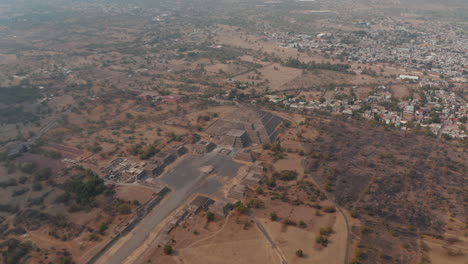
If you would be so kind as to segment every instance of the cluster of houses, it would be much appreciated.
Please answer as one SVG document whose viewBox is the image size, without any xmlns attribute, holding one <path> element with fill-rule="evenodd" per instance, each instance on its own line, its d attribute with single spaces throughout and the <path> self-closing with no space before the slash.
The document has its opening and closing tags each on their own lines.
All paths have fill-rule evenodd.
<svg viewBox="0 0 468 264">
<path fill-rule="evenodd" d="M 412 28 L 408 25 L 402 24 L 398 21 L 386 21 L 385 29 L 378 27 L 366 27 L 361 30 L 329 33 L 321 33 L 317 35 L 307 35 L 303 34 L 293 35 L 286 33 L 265 33 L 269 39 L 278 42 L 284 47 L 315 50 L 334 58 L 346 60 L 350 62 L 369 63 L 395 63 L 412 70 L 427 71 L 434 74 L 452 78 L 462 82 L 467 80 L 468 76 L 467 64 L 468 42 L 461 34 L 457 34 L 451 30 L 443 29 L 446 24 L 428 22 L 428 27 L 424 30 Z"/>
<path fill-rule="evenodd" d="M 270 103 L 279 105 L 293 111 L 321 111 L 353 117 L 358 116 L 370 120 L 374 120 L 406 130 L 416 126 L 429 129 L 435 135 L 445 135 L 451 138 L 463 139 L 467 137 L 466 132 L 466 128 L 468 105 L 452 91 L 441 89 L 436 86 L 425 86 L 425 89 L 421 89 L 421 93 L 418 97 L 406 98 L 401 100 L 394 98 L 389 88 L 382 85 L 375 89 L 373 93 L 364 99 L 348 96 L 344 98 L 337 96 L 331 99 L 320 98 L 322 100 L 306 100 L 303 96 L 269 95 L 265 96 Z M 335 91 L 335 95 L 340 94 L 338 87 Z M 358 87 L 354 87 L 350 89 L 355 89 Z"/>
</svg>

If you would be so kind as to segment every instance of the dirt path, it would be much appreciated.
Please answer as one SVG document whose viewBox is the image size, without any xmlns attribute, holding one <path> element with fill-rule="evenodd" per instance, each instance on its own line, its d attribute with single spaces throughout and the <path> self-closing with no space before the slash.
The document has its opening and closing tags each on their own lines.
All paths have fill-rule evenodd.
<svg viewBox="0 0 468 264">
<path fill-rule="evenodd" d="M 346 247 L 343 249 L 345 253 L 343 257 L 344 259 L 344 264 L 348 264 L 349 262 L 349 255 L 351 240 L 349 222 L 342 208 L 338 206 L 334 200 L 330 198 L 330 197 L 327 193 L 313 178 L 314 177 L 310 177 L 311 180 L 317 187 L 326 196 L 327 200 L 331 201 L 337 209 L 337 210 L 342 217 L 342 218 L 337 218 L 337 222 L 341 219 L 344 221 L 344 225 L 338 225 L 338 227 L 346 226 L 345 230 L 336 230 L 336 233 L 339 234 L 342 232 L 346 234 L 345 239 L 346 237 Z M 302 162 L 302 166 L 306 171 L 305 164 L 305 159 L 307 158 L 303 158 Z"/>
<path fill-rule="evenodd" d="M 264 236 L 268 241 L 272 247 L 279 256 L 282 261 L 282 264 L 288 264 L 286 258 L 283 253 L 276 244 L 267 231 L 258 219 L 254 217 L 254 220 L 257 226 Z"/>
<path fill-rule="evenodd" d="M 199 243 L 209 239 L 212 238 L 217 235 L 224 230 L 227 225 L 229 222 L 229 220 L 232 215 L 232 213 L 228 215 L 224 221 L 223 226 L 217 231 L 216 231 L 208 236 L 200 239 L 181 249 L 193 247 L 194 246 Z"/>
</svg>

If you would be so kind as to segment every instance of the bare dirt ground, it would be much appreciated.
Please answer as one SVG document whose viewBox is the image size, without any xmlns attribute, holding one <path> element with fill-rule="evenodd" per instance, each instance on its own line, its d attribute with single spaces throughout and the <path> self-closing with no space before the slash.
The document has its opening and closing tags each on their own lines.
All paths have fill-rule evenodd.
<svg viewBox="0 0 468 264">
<path fill-rule="evenodd" d="M 384 80 L 379 80 L 370 76 L 366 75 L 354 75 L 325 70 L 320 70 L 313 72 L 308 72 L 296 78 L 285 84 L 290 89 L 296 89 L 314 87 L 318 87 L 330 84 L 339 85 L 359 85 L 375 83 L 381 82 L 384 83 Z"/>
<path fill-rule="evenodd" d="M 279 263 L 279 258 L 268 242 L 261 233 L 259 229 L 255 225 L 251 223 L 249 217 L 234 215 L 227 219 L 227 223 L 218 231 L 212 236 L 193 241 L 191 245 L 177 250 L 177 258 L 184 263 L 202 264 L 200 263 L 226 263 L 230 264 L 245 263 Z M 153 262 L 156 263 L 167 263 L 165 262 Z"/>
<path fill-rule="evenodd" d="M 276 242 L 279 247 L 286 257 L 289 264 L 290 263 L 327 263 L 334 264 L 343 263 L 345 257 L 346 245 L 346 225 L 341 214 L 337 214 L 337 217 L 331 225 L 335 232 L 330 238 L 331 242 L 328 246 L 324 248 L 316 245 L 315 241 L 318 236 L 318 231 L 309 231 L 296 227 L 285 227 L 281 222 L 273 222 L 268 219 L 261 219 L 268 232 Z M 305 255 L 301 258 L 297 257 L 295 253 L 298 249 L 302 249 Z M 316 227 L 312 229 L 318 229 L 318 225 Z"/>
<path fill-rule="evenodd" d="M 153 189 L 147 187 L 136 185 L 121 185 L 116 188 L 116 194 L 118 198 L 128 201 L 132 201 L 136 200 L 141 204 L 142 204 L 149 200 L 154 192 Z"/>
<path fill-rule="evenodd" d="M 270 91 L 276 91 L 285 89 L 289 89 L 285 85 L 289 82 L 300 76 L 302 74 L 302 70 L 288 67 L 284 67 L 277 63 L 275 63 L 264 67 L 258 70 L 260 73 L 260 80 L 249 79 L 249 77 L 253 77 L 257 75 L 250 72 L 237 77 L 235 79 L 243 82 L 256 83 L 266 82 L 264 81 L 268 80 L 268 86 L 270 87 Z"/>
<path fill-rule="evenodd" d="M 461 221 L 456 219 L 452 219 L 454 220 L 449 222 L 448 227 L 443 239 L 439 239 L 432 237 L 427 236 L 423 236 L 420 243 L 427 246 L 422 246 L 423 250 L 423 255 L 433 263 L 442 264 L 466 264 L 468 255 L 468 239 L 466 234 L 462 234 L 466 229 Z"/>
<path fill-rule="evenodd" d="M 402 98 L 410 95 L 408 87 L 404 85 L 392 85 L 390 89 L 392 90 L 394 96 L 398 98 Z"/>
</svg>

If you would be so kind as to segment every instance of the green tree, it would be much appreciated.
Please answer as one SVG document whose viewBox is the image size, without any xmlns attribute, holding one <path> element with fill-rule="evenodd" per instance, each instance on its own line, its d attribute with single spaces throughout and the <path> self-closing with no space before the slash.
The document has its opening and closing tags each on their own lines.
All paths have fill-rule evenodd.
<svg viewBox="0 0 468 264">
<path fill-rule="evenodd" d="M 173 253 L 173 249 L 171 245 L 165 245 L 163 250 L 166 255 L 171 255 Z"/>
<path fill-rule="evenodd" d="M 214 221 L 215 217 L 215 214 L 211 212 L 207 212 L 206 217 L 207 217 L 207 221 L 209 222 Z"/>
<path fill-rule="evenodd" d="M 302 250 L 300 249 L 296 251 L 296 256 L 301 257 L 305 256 L 304 255 Z"/>
<path fill-rule="evenodd" d="M 106 223 L 101 223 L 100 227 L 99 228 L 99 233 L 102 235 L 104 235 L 106 230 L 108 229 L 108 224 Z"/>
</svg>

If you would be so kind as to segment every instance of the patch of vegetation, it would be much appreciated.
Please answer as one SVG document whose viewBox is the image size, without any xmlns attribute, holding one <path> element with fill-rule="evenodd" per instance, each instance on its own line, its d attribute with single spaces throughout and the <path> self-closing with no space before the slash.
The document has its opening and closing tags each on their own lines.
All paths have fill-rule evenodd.
<svg viewBox="0 0 468 264">
<path fill-rule="evenodd" d="M 131 212 L 131 207 L 127 204 L 123 203 L 119 203 L 121 204 L 118 204 L 116 208 L 117 210 L 120 214 L 130 214 Z"/>
<path fill-rule="evenodd" d="M 317 236 L 316 243 L 322 245 L 323 247 L 327 247 L 329 242 L 328 238 L 326 236 L 320 235 L 318 238 Z"/>
<path fill-rule="evenodd" d="M 146 160 L 152 157 L 160 151 L 160 150 L 155 147 L 156 146 L 151 145 L 140 155 L 140 159 L 145 160 Z"/>
<path fill-rule="evenodd" d="M 15 124 L 22 123 L 24 124 L 34 122 L 39 120 L 38 116 L 32 113 L 24 111 L 23 107 L 17 106 L 19 107 L 14 107 L 0 108 L 0 124 Z"/>
<path fill-rule="evenodd" d="M 18 185 L 16 181 L 17 180 L 12 179 L 8 179 L 10 180 L 0 182 L 0 188 L 7 188 L 12 186 L 16 186 Z"/>
<path fill-rule="evenodd" d="M 72 194 L 77 203 L 81 205 L 89 205 L 93 201 L 95 197 L 103 193 L 105 189 L 104 181 L 91 170 L 85 170 L 85 178 L 87 178 L 87 181 L 83 181 L 79 178 L 75 178 L 67 181 L 64 185 L 64 190 Z M 67 195 L 64 196 L 66 197 L 62 197 L 62 200 L 66 201 Z M 69 195 L 68 198 L 72 198 Z"/>
<path fill-rule="evenodd" d="M 32 244 L 30 241 L 24 242 L 23 243 L 18 240 L 14 239 L 11 239 L 4 242 L 0 243 L 0 249 L 2 249 L 1 253 L 2 253 L 4 263 L 7 264 L 14 264 L 21 263 L 21 260 L 26 257 L 33 248 Z"/>
<path fill-rule="evenodd" d="M 264 205 L 263 201 L 257 199 L 253 199 L 249 201 L 247 205 L 248 208 L 262 208 Z"/>
<path fill-rule="evenodd" d="M 272 212 L 270 215 L 270 219 L 273 221 L 277 221 L 279 218 L 276 212 Z"/>
<path fill-rule="evenodd" d="M 171 255 L 173 253 L 173 249 L 171 245 L 165 245 L 163 249 L 164 253 L 167 255 Z"/>
<path fill-rule="evenodd" d="M 273 176 L 274 178 L 278 178 L 279 180 L 286 181 L 292 181 L 296 179 L 298 174 L 297 172 L 289 170 L 282 170 L 284 171 L 274 173 Z"/>
<path fill-rule="evenodd" d="M 347 72 L 351 67 L 351 65 L 347 64 L 340 64 L 320 63 L 304 63 L 298 60 L 299 59 L 290 58 L 285 64 L 284 62 L 284 66 L 301 69 L 313 70 L 320 69 L 333 71 L 342 72 Z"/>
<path fill-rule="evenodd" d="M 15 206 L 8 204 L 0 204 L 0 212 L 4 212 L 13 213 L 17 212 L 19 208 L 16 206 Z"/>
<path fill-rule="evenodd" d="M 215 214 L 211 212 L 207 212 L 206 217 L 208 222 L 210 222 L 214 221 L 215 217 Z"/>
<path fill-rule="evenodd" d="M 38 181 L 44 181 L 49 179 L 52 175 L 52 169 L 50 168 L 43 168 L 38 170 L 32 175 L 34 175 L 34 179 Z"/>
<path fill-rule="evenodd" d="M 238 201 L 233 204 L 233 205 L 236 210 L 241 214 L 245 214 L 247 210 L 247 206 L 246 208 L 245 205 L 240 201 Z"/>
<path fill-rule="evenodd" d="M 12 86 L 10 87 L 0 87 L 0 103 L 3 104 L 10 105 L 12 104 L 27 103 L 31 102 L 42 97 L 40 93 L 40 90 L 36 88 L 30 87 L 25 88 L 20 86 Z"/>
</svg>

